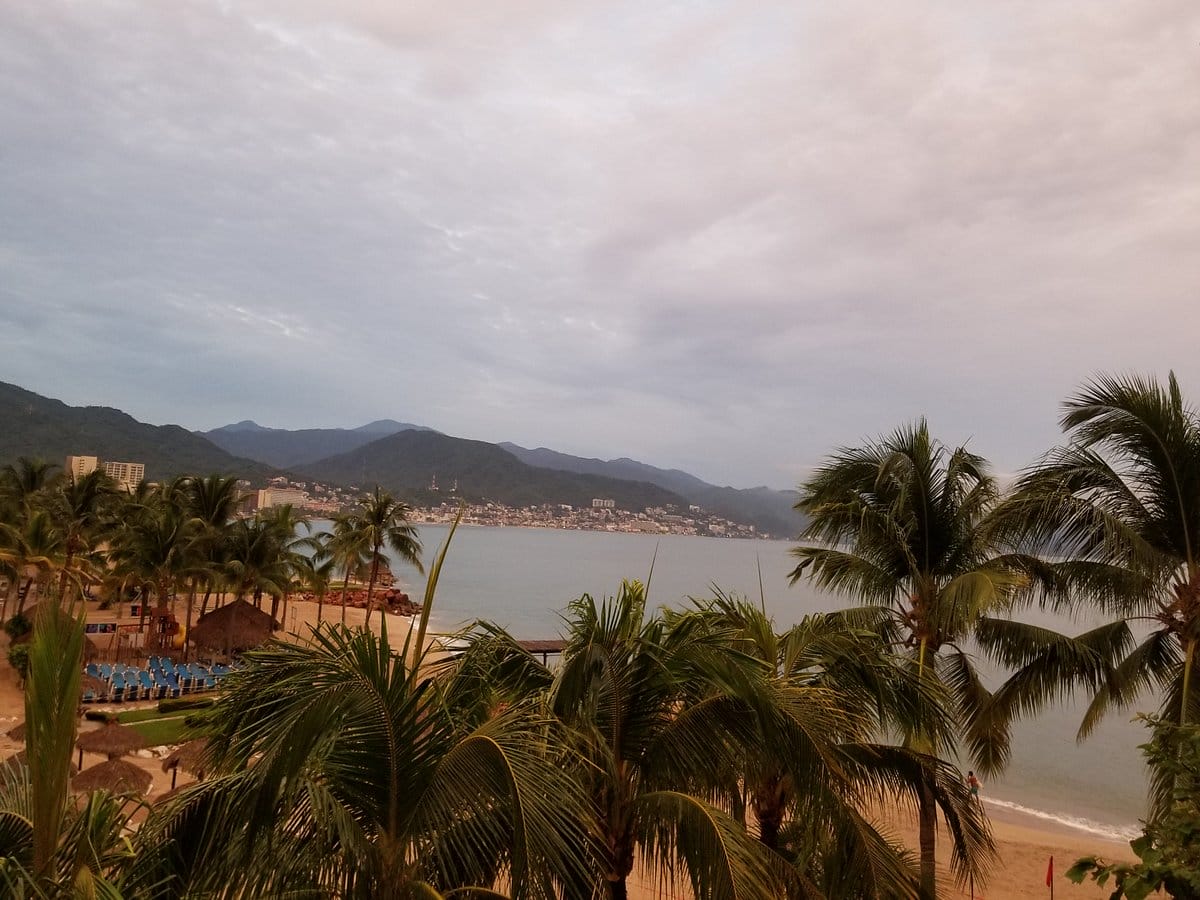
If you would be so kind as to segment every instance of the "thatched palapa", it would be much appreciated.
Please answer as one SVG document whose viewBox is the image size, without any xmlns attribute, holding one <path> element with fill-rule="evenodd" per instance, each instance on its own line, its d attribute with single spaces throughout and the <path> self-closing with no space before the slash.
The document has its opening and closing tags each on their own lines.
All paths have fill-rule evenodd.
<svg viewBox="0 0 1200 900">
<path fill-rule="evenodd" d="M 28 758 L 26 750 L 22 750 L 9 756 L 0 762 L 0 769 L 9 768 L 15 769 L 20 766 L 28 767 Z M 78 772 L 78 768 L 72 762 L 69 766 L 69 770 L 72 775 Z"/>
<path fill-rule="evenodd" d="M 177 773 L 180 768 L 199 779 L 203 779 L 209 764 L 209 742 L 207 738 L 199 738 L 183 744 L 165 758 L 162 764 L 162 771 L 172 771 L 172 790 L 175 786 Z"/>
<path fill-rule="evenodd" d="M 127 726 L 116 723 L 110 723 L 99 729 L 81 733 L 78 737 L 76 743 L 81 752 L 81 760 L 83 751 L 105 755 L 111 760 L 147 746 L 146 741 L 139 732 Z"/>
<path fill-rule="evenodd" d="M 259 646 L 271 638 L 273 630 L 283 627 L 267 613 L 256 608 L 246 601 L 239 599 L 211 611 L 200 618 L 188 634 L 188 640 L 194 644 L 209 650 L 222 653 L 226 656 Z"/>
<path fill-rule="evenodd" d="M 73 778 L 71 783 L 72 791 L 76 793 L 85 793 L 97 790 L 106 790 L 116 793 L 130 793 L 144 795 L 149 789 L 153 780 L 149 773 L 130 762 L 120 759 L 111 759 L 85 770 Z"/>
<path fill-rule="evenodd" d="M 6 737 L 17 742 L 24 741 L 26 734 L 26 727 L 25 722 L 21 722 L 6 732 Z"/>
</svg>

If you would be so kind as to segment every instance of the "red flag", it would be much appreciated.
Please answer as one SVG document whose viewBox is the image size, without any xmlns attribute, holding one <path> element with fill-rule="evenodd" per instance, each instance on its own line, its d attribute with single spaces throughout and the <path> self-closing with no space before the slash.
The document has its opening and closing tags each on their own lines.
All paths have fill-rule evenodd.
<svg viewBox="0 0 1200 900">
<path fill-rule="evenodd" d="M 1045 884 L 1049 887 L 1052 887 L 1054 871 L 1054 857 L 1050 855 Z"/>
</svg>

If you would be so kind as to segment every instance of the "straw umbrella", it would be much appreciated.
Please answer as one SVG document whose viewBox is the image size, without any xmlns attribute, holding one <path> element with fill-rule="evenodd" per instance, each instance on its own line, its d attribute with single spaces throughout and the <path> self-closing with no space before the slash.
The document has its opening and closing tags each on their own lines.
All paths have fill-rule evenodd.
<svg viewBox="0 0 1200 900">
<path fill-rule="evenodd" d="M 81 733 L 76 742 L 80 752 L 79 756 L 81 769 L 83 752 L 91 752 L 106 755 L 110 761 L 146 746 L 145 740 L 139 732 L 127 726 L 112 722 L 97 730 Z"/>
<path fill-rule="evenodd" d="M 126 760 L 114 758 L 85 770 L 73 778 L 71 783 L 72 791 L 76 793 L 87 793 L 98 790 L 107 790 L 114 793 L 131 793 L 145 795 L 152 784 L 152 776 L 144 770 Z"/>
<path fill-rule="evenodd" d="M 180 768 L 199 779 L 203 779 L 208 765 L 208 752 L 209 742 L 207 738 L 198 738 L 183 744 L 166 757 L 161 765 L 164 773 L 170 770 L 172 774 L 171 788 L 175 789 L 178 770 Z"/>
<path fill-rule="evenodd" d="M 256 608 L 246 601 L 239 599 L 208 612 L 197 621 L 188 636 L 188 640 L 201 647 L 228 655 L 258 646 L 270 640 L 273 631 L 281 627 L 269 614 Z"/>
<path fill-rule="evenodd" d="M 7 768 L 15 769 L 21 766 L 28 767 L 28 762 L 27 751 L 23 750 L 9 756 L 0 762 L 0 770 Z M 72 775 L 78 772 L 78 768 L 74 764 L 70 764 L 70 771 Z"/>
<path fill-rule="evenodd" d="M 22 721 L 6 732 L 6 736 L 14 742 L 21 742 L 25 740 L 26 732 L 25 722 Z"/>
</svg>

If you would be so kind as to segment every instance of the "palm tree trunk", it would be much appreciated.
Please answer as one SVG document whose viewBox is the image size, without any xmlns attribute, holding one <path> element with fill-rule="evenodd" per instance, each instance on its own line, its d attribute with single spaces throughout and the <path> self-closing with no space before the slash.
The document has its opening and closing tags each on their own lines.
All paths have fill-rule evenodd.
<svg viewBox="0 0 1200 900">
<path fill-rule="evenodd" d="M 377 579 L 380 558 L 377 549 L 373 558 L 368 587 L 366 606 L 366 612 L 365 625 L 369 626 L 372 609 L 373 590 Z"/>
<path fill-rule="evenodd" d="M 1196 639 L 1190 638 L 1186 642 L 1184 666 L 1181 689 L 1181 706 L 1179 714 L 1179 723 L 1182 727 L 1187 724 L 1187 714 L 1189 703 L 1190 684 L 1194 662 Z"/>
<path fill-rule="evenodd" d="M 187 598 L 185 618 L 185 627 L 183 645 L 183 660 L 186 664 L 189 660 L 189 645 L 187 637 L 190 632 L 192 624 L 192 616 L 196 591 L 195 581 L 193 581 Z"/>
<path fill-rule="evenodd" d="M 928 782 L 923 782 L 920 789 L 919 808 L 920 886 L 922 900 L 936 900 L 936 860 L 935 856 L 936 836 L 936 821 L 937 811 L 932 789 Z"/>
<path fill-rule="evenodd" d="M 18 589 L 18 605 L 14 615 L 18 616 L 22 614 L 26 605 L 30 591 L 33 585 L 34 579 L 31 577 L 26 580 L 24 590 Z"/>
<path fill-rule="evenodd" d="M 318 625 L 322 624 L 323 610 L 323 605 L 325 594 L 324 590 L 323 591 L 318 592 Z"/>
<path fill-rule="evenodd" d="M 341 624 L 344 628 L 346 624 L 346 615 L 347 601 L 348 585 L 350 578 L 350 567 L 347 565 L 342 591 L 341 598 L 342 607 L 341 612 Z"/>
<path fill-rule="evenodd" d="M 206 586 L 206 590 L 202 600 L 200 611 L 200 617 L 203 617 L 207 611 L 208 604 L 212 593 L 212 586 L 210 581 Z"/>
</svg>

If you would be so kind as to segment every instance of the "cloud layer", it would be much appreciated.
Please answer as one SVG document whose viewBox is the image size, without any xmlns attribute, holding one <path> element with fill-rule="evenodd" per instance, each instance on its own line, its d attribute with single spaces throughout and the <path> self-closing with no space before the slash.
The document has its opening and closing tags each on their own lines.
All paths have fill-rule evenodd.
<svg viewBox="0 0 1200 900">
<path fill-rule="evenodd" d="M 962 440 L 1010 471 L 1054 441 L 1057 402 L 1095 370 L 1176 371 L 1199 403 L 1200 205 L 1200 9 L 1187 2 L 950 4 L 604 3 L 545 0 L 505 3 L 324 4 L 268 0 L 155 3 L 37 1 L 0 6 L 0 377 L 69 402 L 116 405 L 145 420 L 205 428 L 248 417 L 276 426 L 353 425 L 390 415 L 453 433 L 602 456 L 626 454 L 728 483 L 789 486 L 826 452 L 925 413 L 946 440 Z"/>
</svg>

